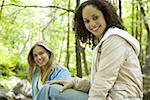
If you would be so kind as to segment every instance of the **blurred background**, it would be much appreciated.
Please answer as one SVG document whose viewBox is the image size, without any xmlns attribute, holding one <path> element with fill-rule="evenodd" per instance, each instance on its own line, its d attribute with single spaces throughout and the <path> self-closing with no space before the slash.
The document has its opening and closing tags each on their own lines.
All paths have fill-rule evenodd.
<svg viewBox="0 0 150 100">
<path fill-rule="evenodd" d="M 79 4 L 86 0 L 0 0 L 0 91 L 10 90 L 10 89 L 14 88 L 17 83 L 21 80 L 27 79 L 27 55 L 31 47 L 36 41 L 40 40 L 44 40 L 48 42 L 50 46 L 54 49 L 56 56 L 57 61 L 64 66 L 68 68 L 72 75 L 73 76 L 84 77 L 89 78 L 92 59 L 92 52 L 91 45 L 86 44 L 82 44 L 77 38 L 76 40 L 75 34 L 72 29 L 73 25 L 74 11 Z M 141 52 L 139 58 L 143 73 L 144 81 L 144 91 L 150 91 L 150 0 L 108 0 L 115 6 L 118 14 L 121 17 L 128 32 L 137 39 L 140 43 L 141 48 Z"/>
</svg>

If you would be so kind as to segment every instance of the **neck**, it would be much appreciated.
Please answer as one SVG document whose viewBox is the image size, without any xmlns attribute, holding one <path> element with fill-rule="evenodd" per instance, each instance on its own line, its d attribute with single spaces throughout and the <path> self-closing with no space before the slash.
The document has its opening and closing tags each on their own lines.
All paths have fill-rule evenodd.
<svg viewBox="0 0 150 100">
<path fill-rule="evenodd" d="M 47 71 L 48 67 L 46 66 L 42 66 L 41 69 L 41 73 L 43 74 Z"/>
<path fill-rule="evenodd" d="M 104 32 L 99 36 L 98 37 L 98 38 L 100 41 L 103 37 L 108 28 L 105 28 Z"/>
<path fill-rule="evenodd" d="M 44 66 L 41 66 L 41 73 L 43 77 L 47 72 L 49 68 L 50 67 L 52 66 L 48 63 Z"/>
<path fill-rule="evenodd" d="M 104 34 L 102 35 L 101 35 L 97 38 L 100 40 L 103 38 Z"/>
</svg>

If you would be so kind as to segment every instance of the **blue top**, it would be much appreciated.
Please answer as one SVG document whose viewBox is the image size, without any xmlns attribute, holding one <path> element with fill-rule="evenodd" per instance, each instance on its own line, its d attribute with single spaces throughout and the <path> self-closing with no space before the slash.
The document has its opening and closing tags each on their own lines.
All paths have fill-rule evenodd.
<svg viewBox="0 0 150 100">
<path fill-rule="evenodd" d="M 54 69 L 50 74 L 47 81 L 56 80 L 71 80 L 71 76 L 67 68 L 60 66 L 59 66 L 55 68 Z M 37 67 L 34 72 L 32 76 L 32 97 L 34 98 L 38 92 L 42 87 L 43 85 L 41 81 L 41 78 L 40 69 Z"/>
</svg>

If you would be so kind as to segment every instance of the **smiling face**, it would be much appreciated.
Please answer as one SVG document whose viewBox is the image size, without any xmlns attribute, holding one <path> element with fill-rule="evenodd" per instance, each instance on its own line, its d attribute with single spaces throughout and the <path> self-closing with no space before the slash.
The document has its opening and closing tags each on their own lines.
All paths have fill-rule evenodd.
<svg viewBox="0 0 150 100">
<path fill-rule="evenodd" d="M 49 58 L 49 54 L 50 56 L 49 52 L 48 52 L 41 46 L 36 46 L 35 48 L 34 46 L 32 53 L 33 53 L 33 57 L 35 62 L 39 67 L 43 67 L 46 66 L 47 62 L 48 64 Z"/>
<path fill-rule="evenodd" d="M 104 32 L 106 28 L 106 22 L 104 16 L 102 12 L 92 5 L 87 5 L 87 6 L 83 8 L 82 13 L 83 20 L 85 25 L 86 29 L 100 39 L 103 37 Z"/>
</svg>

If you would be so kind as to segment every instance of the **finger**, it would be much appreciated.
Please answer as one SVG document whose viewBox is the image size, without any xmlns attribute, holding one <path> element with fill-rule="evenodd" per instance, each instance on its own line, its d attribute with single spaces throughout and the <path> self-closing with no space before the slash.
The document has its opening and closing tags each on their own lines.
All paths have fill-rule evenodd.
<svg viewBox="0 0 150 100">
<path fill-rule="evenodd" d="M 50 81 L 49 83 L 50 85 L 55 84 L 63 84 L 63 81 L 59 80 L 53 80 L 55 81 Z"/>
<path fill-rule="evenodd" d="M 60 92 L 62 92 L 68 88 L 69 88 L 68 85 L 63 86 L 60 90 Z"/>
<path fill-rule="evenodd" d="M 53 84 L 58 84 L 60 82 L 58 81 L 51 81 L 48 83 Z"/>
<path fill-rule="evenodd" d="M 60 90 L 60 92 L 62 92 L 67 89 L 70 88 L 71 88 L 71 84 L 67 84 L 63 86 Z"/>
</svg>

